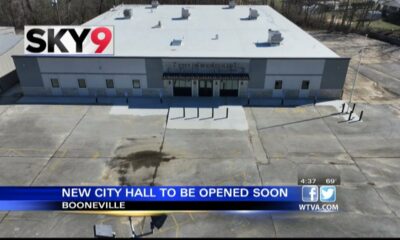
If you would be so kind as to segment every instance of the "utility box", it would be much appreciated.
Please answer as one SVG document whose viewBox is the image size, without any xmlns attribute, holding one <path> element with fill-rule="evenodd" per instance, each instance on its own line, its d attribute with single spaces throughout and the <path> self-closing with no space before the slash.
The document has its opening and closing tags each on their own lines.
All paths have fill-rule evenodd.
<svg viewBox="0 0 400 240">
<path fill-rule="evenodd" d="M 159 4 L 159 1 L 155 0 L 152 0 L 151 3 L 152 8 L 157 8 Z"/>
<path fill-rule="evenodd" d="M 257 19 L 259 16 L 259 14 L 257 10 L 255 9 L 250 8 L 249 11 L 249 15 L 248 19 L 253 20 Z"/>
<path fill-rule="evenodd" d="M 129 19 L 132 17 L 132 10 L 130 9 L 124 9 L 123 13 L 124 17 L 124 18 Z"/>
<path fill-rule="evenodd" d="M 187 19 L 191 16 L 190 15 L 189 9 L 182 8 L 181 13 L 182 20 L 183 19 Z"/>
<path fill-rule="evenodd" d="M 268 37 L 268 43 L 270 43 L 272 45 L 280 45 L 280 44 L 283 40 L 283 38 L 280 32 L 281 31 L 273 30 L 269 29 L 268 32 L 269 36 Z"/>
<path fill-rule="evenodd" d="M 236 4 L 235 0 L 230 0 L 229 3 L 229 8 L 233 9 L 234 7 L 235 9 Z"/>
</svg>

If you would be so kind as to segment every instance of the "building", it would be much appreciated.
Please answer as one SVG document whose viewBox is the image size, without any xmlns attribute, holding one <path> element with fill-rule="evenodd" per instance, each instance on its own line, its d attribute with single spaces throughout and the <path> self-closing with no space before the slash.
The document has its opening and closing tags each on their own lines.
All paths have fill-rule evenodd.
<svg viewBox="0 0 400 240">
<path fill-rule="evenodd" d="M 18 83 L 18 79 L 15 66 L 12 57 L 14 55 L 23 54 L 23 45 L 22 36 L 16 35 L 13 27 L 0 27 L 0 94 L 4 92 L 13 86 Z"/>
<path fill-rule="evenodd" d="M 369 10 L 364 20 L 367 21 L 373 21 L 378 20 L 382 18 L 382 12 L 378 10 L 371 10 L 370 12 Z"/>
<path fill-rule="evenodd" d="M 386 0 L 388 1 L 384 1 L 381 3 L 382 9 L 388 13 L 399 13 L 400 11 L 400 0 Z"/>
<path fill-rule="evenodd" d="M 24 95 L 111 96 L 228 96 L 294 98 L 341 98 L 349 60 L 339 56 L 290 21 L 268 6 L 252 6 L 190 5 L 120 5 L 84 24 L 114 26 L 114 57 L 82 57 L 14 56 Z"/>
</svg>

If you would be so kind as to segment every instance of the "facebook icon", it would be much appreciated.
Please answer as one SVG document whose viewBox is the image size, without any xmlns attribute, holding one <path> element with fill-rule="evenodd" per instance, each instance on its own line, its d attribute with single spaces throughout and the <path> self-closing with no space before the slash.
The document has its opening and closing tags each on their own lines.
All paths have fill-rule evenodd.
<svg viewBox="0 0 400 240">
<path fill-rule="evenodd" d="M 305 202 L 317 202 L 318 200 L 318 186 L 302 186 L 302 201 Z"/>
</svg>

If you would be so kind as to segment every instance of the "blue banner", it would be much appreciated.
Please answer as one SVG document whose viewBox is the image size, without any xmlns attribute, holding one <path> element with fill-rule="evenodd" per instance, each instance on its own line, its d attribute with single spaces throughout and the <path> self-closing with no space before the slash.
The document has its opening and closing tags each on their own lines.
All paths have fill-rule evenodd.
<svg viewBox="0 0 400 240">
<path fill-rule="evenodd" d="M 85 187 L 80 186 L 74 187 L 69 186 L 67 187 L 0 187 L 0 201 L 5 200 L 31 200 L 54 201 L 301 201 L 301 187 L 297 186 L 266 186 L 258 187 L 252 186 L 248 187 L 238 186 L 193 186 L 164 186 L 148 187 L 150 186 L 128 187 L 95 186 Z"/>
<path fill-rule="evenodd" d="M 0 211 L 53 210 L 173 210 L 284 210 L 294 210 L 298 209 L 298 204 L 302 202 L 302 186 L 156 186 L 152 187 L 148 186 L 125 186 L 121 187 L 107 186 L 61 186 L 59 187 L 0 187 Z"/>
</svg>

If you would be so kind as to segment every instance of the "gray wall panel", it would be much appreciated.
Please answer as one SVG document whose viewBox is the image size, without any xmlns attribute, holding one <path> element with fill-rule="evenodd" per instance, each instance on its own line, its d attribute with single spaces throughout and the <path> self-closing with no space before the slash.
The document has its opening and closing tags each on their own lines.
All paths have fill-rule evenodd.
<svg viewBox="0 0 400 240">
<path fill-rule="evenodd" d="M 288 75 L 321 75 L 323 72 L 325 60 L 323 59 L 268 59 L 267 65 L 267 69 L 266 74 L 269 75 L 279 75 L 283 74 Z"/>
<path fill-rule="evenodd" d="M 350 59 L 327 59 L 325 63 L 325 65 L 321 83 L 321 89 L 342 89 L 346 78 L 349 62 Z"/>
<path fill-rule="evenodd" d="M 43 82 L 37 58 L 31 57 L 13 57 L 14 61 L 17 71 L 18 77 L 22 86 L 27 87 L 44 87 Z"/>
<path fill-rule="evenodd" d="M 144 59 L 126 58 L 95 58 L 97 57 L 88 58 L 68 57 L 60 58 L 42 57 L 38 59 L 39 67 L 43 73 L 78 73 L 107 74 L 111 73 L 112 74 L 116 73 L 123 74 L 145 74 L 145 63 Z"/>
<path fill-rule="evenodd" d="M 147 87 L 150 88 L 164 88 L 162 79 L 163 69 L 162 62 L 160 58 L 152 58 L 150 59 L 146 59 L 145 61 L 147 77 Z"/>
<path fill-rule="evenodd" d="M 13 71 L 8 73 L 7 75 L 3 76 L 0 77 L 0 93 L 5 91 L 12 87 L 16 84 L 18 83 L 18 77 L 16 72 L 15 70 Z"/>
<path fill-rule="evenodd" d="M 248 87 L 251 88 L 264 88 L 266 69 L 266 59 L 251 59 L 250 61 L 249 74 L 250 79 Z"/>
</svg>

